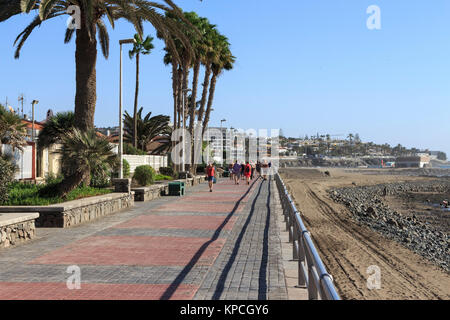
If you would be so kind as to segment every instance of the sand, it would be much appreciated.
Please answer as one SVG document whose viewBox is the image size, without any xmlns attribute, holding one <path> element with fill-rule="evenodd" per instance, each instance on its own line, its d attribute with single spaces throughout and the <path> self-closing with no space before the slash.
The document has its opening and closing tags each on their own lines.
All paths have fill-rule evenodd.
<svg viewBox="0 0 450 320">
<path fill-rule="evenodd" d="M 315 244 L 329 273 L 334 277 L 336 287 L 342 299 L 381 299 L 386 300 L 399 299 L 403 300 L 420 299 L 450 299 L 450 275 L 442 269 L 400 244 L 387 238 L 363 225 L 358 224 L 344 205 L 336 203 L 328 197 L 326 190 L 332 187 L 347 187 L 355 184 L 359 186 L 392 182 L 425 180 L 430 178 L 396 175 L 373 174 L 373 169 L 370 175 L 364 174 L 364 170 L 357 172 L 347 172 L 343 169 L 310 169 L 289 168 L 280 170 L 281 176 L 295 200 L 298 209 L 301 213 L 306 226 L 311 233 Z M 373 273 L 367 270 L 371 266 L 378 266 L 381 272 L 381 289 L 369 289 L 367 285 L 368 279 Z M 330 177 L 322 173 L 326 171 L 330 171 Z"/>
</svg>

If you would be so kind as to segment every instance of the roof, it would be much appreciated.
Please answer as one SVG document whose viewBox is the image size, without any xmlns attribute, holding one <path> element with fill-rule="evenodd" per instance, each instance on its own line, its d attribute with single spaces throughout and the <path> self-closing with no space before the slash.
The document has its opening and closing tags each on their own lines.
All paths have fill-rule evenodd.
<svg viewBox="0 0 450 320">
<path fill-rule="evenodd" d="M 27 120 L 23 119 L 22 118 L 22 123 L 26 124 L 26 128 L 32 129 L 33 126 L 32 121 Z M 43 128 L 43 126 L 41 122 L 39 122 L 35 121 L 34 124 L 34 129 L 37 130 L 42 130 Z"/>
</svg>

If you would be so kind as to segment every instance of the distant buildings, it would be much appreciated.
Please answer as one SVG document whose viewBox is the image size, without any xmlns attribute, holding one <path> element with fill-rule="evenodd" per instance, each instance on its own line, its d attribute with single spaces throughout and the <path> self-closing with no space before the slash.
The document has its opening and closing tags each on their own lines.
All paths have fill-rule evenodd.
<svg viewBox="0 0 450 320">
<path fill-rule="evenodd" d="M 395 165 L 396 168 L 424 168 L 430 166 L 430 156 L 424 155 L 418 155 L 420 156 L 416 156 L 400 157 L 396 158 Z"/>
</svg>

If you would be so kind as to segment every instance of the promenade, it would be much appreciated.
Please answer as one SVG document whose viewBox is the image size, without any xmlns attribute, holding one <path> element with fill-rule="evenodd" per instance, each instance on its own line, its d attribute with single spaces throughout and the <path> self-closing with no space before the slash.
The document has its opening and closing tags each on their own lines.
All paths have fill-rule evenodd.
<svg viewBox="0 0 450 320">
<path fill-rule="evenodd" d="M 101 219 L 94 222 L 67 229 L 37 229 L 37 238 L 17 247 L 0 251 L 0 299 L 176 299 L 213 300 L 220 299 L 265 300 L 288 299 L 283 261 L 278 219 L 274 194 L 275 190 L 274 181 L 255 180 L 248 186 L 242 180 L 239 186 L 227 179 L 221 179 L 214 187 L 214 192 L 210 193 L 206 183 L 188 189 L 185 197 L 165 197 L 145 203 L 138 203 L 131 209 Z M 81 288 L 69 290 L 66 281 L 73 275 L 67 272 L 70 265 L 80 267 Z"/>
</svg>

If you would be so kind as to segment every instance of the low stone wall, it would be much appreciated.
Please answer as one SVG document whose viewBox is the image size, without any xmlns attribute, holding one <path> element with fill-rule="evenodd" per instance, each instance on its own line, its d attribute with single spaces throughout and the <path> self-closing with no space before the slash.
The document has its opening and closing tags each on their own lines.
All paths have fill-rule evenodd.
<svg viewBox="0 0 450 320">
<path fill-rule="evenodd" d="M 163 182 L 165 183 L 150 186 L 146 187 L 134 188 L 132 190 L 135 194 L 134 201 L 149 201 L 168 195 L 168 182 Z M 201 183 L 205 181 L 205 176 L 196 176 L 193 178 L 174 180 L 174 182 L 180 181 L 181 182 L 185 182 L 185 187 L 187 188 Z"/>
<path fill-rule="evenodd" d="M 134 188 L 132 189 L 135 194 L 134 200 L 137 201 L 150 201 L 161 197 L 168 194 L 168 184 L 162 184 L 160 185 L 155 185 L 147 187 L 138 188 Z"/>
<path fill-rule="evenodd" d="M 31 239 L 35 236 L 35 219 L 39 217 L 39 213 L 7 213 L 5 214 L 0 214 L 0 248 L 6 248 L 11 246 L 16 245 Z"/>
<path fill-rule="evenodd" d="M 134 206 L 134 192 L 129 193 L 115 193 L 76 200 L 48 206 L 30 206 L 0 207 L 0 214 L 3 212 L 39 212 L 39 217 L 36 221 L 36 227 L 59 228 L 65 228 L 81 224 Z"/>
</svg>

